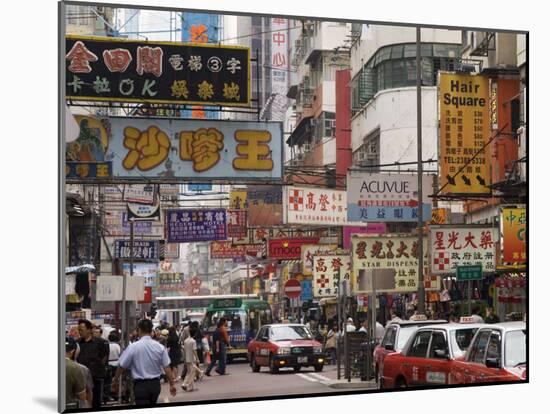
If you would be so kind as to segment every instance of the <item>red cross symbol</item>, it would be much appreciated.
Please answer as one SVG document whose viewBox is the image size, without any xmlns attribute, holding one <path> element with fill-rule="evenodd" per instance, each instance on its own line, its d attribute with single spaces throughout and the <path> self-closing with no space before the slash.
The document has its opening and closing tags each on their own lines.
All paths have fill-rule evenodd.
<svg viewBox="0 0 550 414">
<path fill-rule="evenodd" d="M 434 259 L 434 263 L 433 261 L 434 267 L 438 270 L 449 270 L 450 268 L 450 260 L 448 256 L 448 253 L 444 252 L 438 252 L 436 257 Z"/>
<path fill-rule="evenodd" d="M 327 285 L 329 284 L 330 280 L 328 278 L 324 277 L 316 280 L 317 284 L 320 285 L 321 288 L 323 288 Z"/>
<path fill-rule="evenodd" d="M 297 211 L 303 211 L 303 191 L 301 190 L 291 190 L 291 194 L 289 196 L 289 204 L 290 210 Z"/>
</svg>

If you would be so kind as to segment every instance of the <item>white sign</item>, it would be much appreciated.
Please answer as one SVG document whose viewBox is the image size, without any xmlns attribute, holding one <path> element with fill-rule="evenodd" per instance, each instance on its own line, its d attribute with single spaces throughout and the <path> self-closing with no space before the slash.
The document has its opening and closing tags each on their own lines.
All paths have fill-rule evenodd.
<svg viewBox="0 0 550 414">
<path fill-rule="evenodd" d="M 314 256 L 330 254 L 339 247 L 335 244 L 307 244 L 301 246 L 302 262 L 302 273 L 305 275 L 311 275 L 313 272 L 313 260 Z"/>
<path fill-rule="evenodd" d="M 123 296 L 123 276 L 97 276 L 96 293 L 96 301 L 121 301 Z M 126 300 L 131 301 L 141 301 L 144 299 L 145 289 L 145 281 L 143 277 L 135 276 L 126 276 L 127 280 L 126 293 Z"/>
<path fill-rule="evenodd" d="M 453 226 L 431 226 L 430 231 L 430 265 L 432 274 L 455 274 L 457 266 L 476 265 L 481 265 L 483 272 L 494 272 L 496 263 L 496 243 L 498 240 L 498 233 L 496 228 L 473 226 L 469 227 Z"/>
<path fill-rule="evenodd" d="M 288 90 L 288 86 L 289 68 L 290 70 L 288 51 L 289 39 L 288 20 L 281 18 L 271 18 L 271 26 L 272 30 L 269 34 L 271 37 L 271 61 L 269 65 L 271 68 L 271 88 L 272 92 L 285 96 L 286 96 Z"/>
<path fill-rule="evenodd" d="M 339 225 L 347 224 L 347 203 L 346 192 L 335 190 L 292 186 L 288 186 L 284 188 L 284 205 L 286 212 L 286 223 L 290 224 Z"/>
<path fill-rule="evenodd" d="M 313 281 L 313 297 L 328 297 L 337 296 L 339 289 L 338 280 L 340 279 L 342 285 L 346 280 L 349 286 L 351 278 L 351 264 L 350 255 L 322 255 L 318 256 L 314 256 Z"/>
<path fill-rule="evenodd" d="M 155 195 L 154 186 L 150 184 L 132 184 L 124 186 L 124 191 L 123 200 L 128 202 L 132 202 L 149 204 L 153 204 Z"/>
</svg>

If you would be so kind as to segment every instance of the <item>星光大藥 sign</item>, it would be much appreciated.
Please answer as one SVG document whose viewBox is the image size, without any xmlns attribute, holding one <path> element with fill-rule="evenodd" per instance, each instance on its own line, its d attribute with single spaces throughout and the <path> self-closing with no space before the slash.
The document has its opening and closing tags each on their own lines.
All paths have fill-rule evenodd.
<svg viewBox="0 0 550 414">
<path fill-rule="evenodd" d="M 370 174 L 351 171 L 353 172 L 348 173 L 347 182 L 347 218 L 349 222 L 363 222 L 367 221 L 386 222 L 413 222 L 418 220 L 419 203 L 418 196 L 418 175 L 404 174 Z M 423 221 L 430 221 L 432 204 L 428 196 L 433 192 L 432 177 L 425 174 L 422 178 L 423 192 Z"/>
<path fill-rule="evenodd" d="M 235 106 L 250 106 L 251 99 L 250 80 L 250 50 L 244 47 L 206 44 L 192 44 L 94 37 L 66 36 L 66 83 L 65 88 L 66 98 L 72 100 L 165 103 Z"/>
</svg>

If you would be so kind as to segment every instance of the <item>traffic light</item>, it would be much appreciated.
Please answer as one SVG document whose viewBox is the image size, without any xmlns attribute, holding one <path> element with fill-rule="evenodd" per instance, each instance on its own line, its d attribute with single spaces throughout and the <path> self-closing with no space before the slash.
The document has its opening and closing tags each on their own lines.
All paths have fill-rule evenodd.
<svg viewBox="0 0 550 414">
<path fill-rule="evenodd" d="M 154 319 L 157 313 L 157 305 L 154 303 L 152 303 L 150 307 L 150 315 L 151 319 Z"/>
</svg>

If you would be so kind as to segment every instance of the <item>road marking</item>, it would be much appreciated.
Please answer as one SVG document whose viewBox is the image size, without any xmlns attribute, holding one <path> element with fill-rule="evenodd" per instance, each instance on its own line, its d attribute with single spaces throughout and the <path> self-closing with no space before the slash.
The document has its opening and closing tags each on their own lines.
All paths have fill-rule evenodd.
<svg viewBox="0 0 550 414">
<path fill-rule="evenodd" d="M 312 378 L 305 374 L 300 373 L 296 374 L 296 375 L 308 381 L 313 382 L 321 382 L 317 379 Z"/>
<path fill-rule="evenodd" d="M 314 373 L 310 373 L 308 374 L 322 381 L 331 381 L 331 379 L 320 374 Z"/>
</svg>

